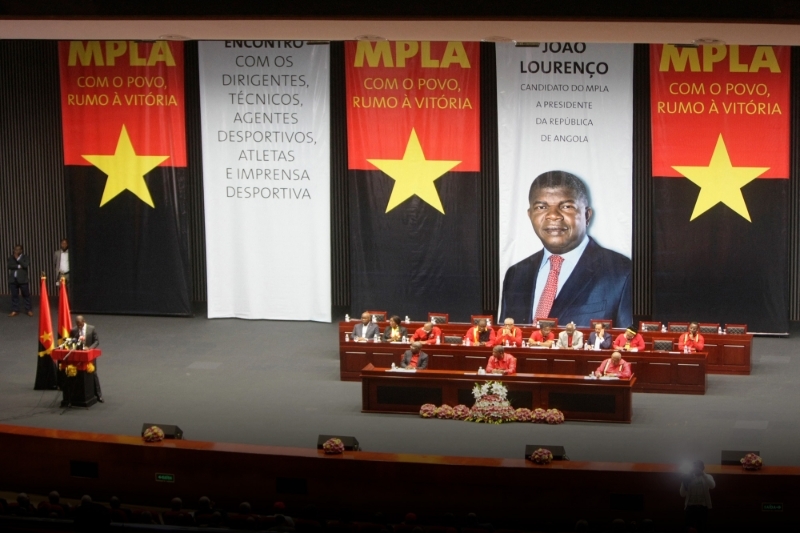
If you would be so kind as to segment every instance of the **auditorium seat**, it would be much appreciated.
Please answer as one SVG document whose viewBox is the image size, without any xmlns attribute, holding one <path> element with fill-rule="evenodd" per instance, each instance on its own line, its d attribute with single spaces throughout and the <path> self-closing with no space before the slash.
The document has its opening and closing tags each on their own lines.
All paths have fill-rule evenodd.
<svg viewBox="0 0 800 533">
<path fill-rule="evenodd" d="M 674 345 L 672 339 L 653 339 L 653 351 L 672 351 Z"/>
<path fill-rule="evenodd" d="M 299 533 L 318 533 L 322 531 L 322 526 L 318 521 L 306 519 L 297 518 L 293 518 L 295 525 L 295 530 Z"/>
<path fill-rule="evenodd" d="M 721 324 L 707 323 L 699 323 L 699 332 L 703 334 L 717 333 Z"/>
<path fill-rule="evenodd" d="M 668 331 L 671 333 L 682 333 L 688 331 L 688 323 L 684 322 L 668 322 Z"/>
<path fill-rule="evenodd" d="M 446 335 L 444 337 L 444 343 L 447 344 L 461 344 L 463 340 L 464 339 L 460 336 Z"/>
<path fill-rule="evenodd" d="M 493 316 L 489 315 L 471 315 L 470 320 L 471 320 L 471 324 L 476 325 L 480 319 L 486 319 L 487 321 L 491 321 L 494 325 L 494 320 Z"/>
<path fill-rule="evenodd" d="M 662 325 L 660 322 L 650 321 L 640 321 L 639 326 L 639 333 L 652 332 L 658 332 L 662 330 Z"/>
<path fill-rule="evenodd" d="M 611 329 L 613 326 L 613 320 L 609 319 L 591 319 L 590 322 L 590 326 L 593 330 L 595 326 L 595 324 L 599 323 L 603 324 L 604 329 Z"/>
<path fill-rule="evenodd" d="M 388 315 L 387 311 L 368 310 L 367 312 L 371 314 L 374 318 L 375 321 L 380 322 L 386 322 L 388 319 Z"/>
<path fill-rule="evenodd" d="M 741 335 L 747 333 L 747 324 L 726 324 L 726 334 L 737 334 Z"/>
<path fill-rule="evenodd" d="M 449 323 L 449 314 L 445 313 L 436 313 L 430 312 L 428 315 L 428 321 L 436 325 L 441 324 L 445 324 Z"/>
<path fill-rule="evenodd" d="M 534 322 L 538 322 L 540 328 L 544 326 L 548 326 L 548 325 L 552 328 L 558 327 L 558 319 L 549 317 L 537 317 Z"/>
</svg>

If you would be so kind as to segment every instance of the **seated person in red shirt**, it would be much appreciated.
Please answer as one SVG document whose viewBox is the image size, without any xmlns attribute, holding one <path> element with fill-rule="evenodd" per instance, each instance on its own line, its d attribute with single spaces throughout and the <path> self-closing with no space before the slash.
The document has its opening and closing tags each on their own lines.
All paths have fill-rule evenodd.
<svg viewBox="0 0 800 533">
<path fill-rule="evenodd" d="M 436 343 L 436 339 L 442 337 L 441 329 L 429 322 L 427 322 L 420 328 L 415 331 L 411 338 L 411 342 L 419 341 L 425 344 L 431 345 Z"/>
<path fill-rule="evenodd" d="M 386 328 L 383 334 L 383 340 L 386 342 L 397 342 L 401 341 L 403 337 L 407 336 L 407 329 L 401 325 L 400 316 L 392 316 L 389 320 L 389 324 Z"/>
<path fill-rule="evenodd" d="M 424 352 L 421 351 L 422 346 L 422 342 L 413 342 L 408 350 L 404 353 L 403 358 L 400 364 L 400 368 L 419 369 L 423 369 L 427 368 L 428 360 L 428 355 Z"/>
<path fill-rule="evenodd" d="M 625 332 L 617 337 L 613 344 L 613 349 L 620 349 L 626 351 L 639 351 L 645 349 L 645 344 L 642 336 L 638 333 L 638 329 L 632 324 Z"/>
<path fill-rule="evenodd" d="M 551 347 L 555 340 L 555 334 L 551 330 L 551 325 L 543 325 L 540 330 L 534 331 L 529 340 L 529 344 L 532 346 L 541 346 L 549 348 Z"/>
<path fill-rule="evenodd" d="M 497 345 L 505 345 L 506 341 L 511 346 L 522 346 L 522 330 L 515 327 L 514 319 L 509 317 L 505 319 L 503 328 L 497 331 L 495 343 Z"/>
<path fill-rule="evenodd" d="M 471 345 L 485 346 L 490 347 L 495 344 L 495 333 L 493 329 L 487 326 L 487 322 L 486 319 L 479 319 L 477 325 L 469 329 L 464 337 L 465 343 L 468 339 Z"/>
<path fill-rule="evenodd" d="M 594 376 L 601 377 L 618 377 L 622 379 L 627 379 L 631 377 L 631 371 L 630 364 L 622 359 L 620 352 L 615 351 L 610 358 L 604 360 L 593 374 Z"/>
<path fill-rule="evenodd" d="M 688 328 L 688 332 L 681 334 L 678 340 L 678 350 L 682 352 L 688 347 L 688 351 L 694 353 L 692 352 L 702 351 L 704 347 L 704 338 L 699 332 L 699 324 L 696 322 L 691 322 Z"/>
<path fill-rule="evenodd" d="M 504 346 L 494 346 L 491 357 L 490 357 L 486 368 L 486 372 L 492 374 L 516 374 L 516 358 L 509 354 L 504 354 Z"/>
</svg>

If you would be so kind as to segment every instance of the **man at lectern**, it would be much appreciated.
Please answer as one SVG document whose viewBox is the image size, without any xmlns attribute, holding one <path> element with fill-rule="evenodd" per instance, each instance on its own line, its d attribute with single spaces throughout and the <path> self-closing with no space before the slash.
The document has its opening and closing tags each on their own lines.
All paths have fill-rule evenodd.
<svg viewBox="0 0 800 533">
<path fill-rule="evenodd" d="M 86 323 L 83 316 L 79 315 L 76 319 L 76 327 L 71 330 L 70 337 L 77 340 L 78 344 L 83 346 L 87 350 L 99 347 L 99 337 L 94 326 L 90 325 Z M 101 391 L 97 369 L 97 360 L 94 361 L 95 370 L 93 376 L 97 399 L 100 403 L 104 402 Z"/>
</svg>

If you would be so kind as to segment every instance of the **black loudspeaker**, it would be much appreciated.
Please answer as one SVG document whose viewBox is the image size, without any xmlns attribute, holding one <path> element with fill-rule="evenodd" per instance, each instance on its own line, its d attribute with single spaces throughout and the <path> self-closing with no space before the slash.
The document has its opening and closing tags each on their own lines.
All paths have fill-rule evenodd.
<svg viewBox="0 0 800 533">
<path fill-rule="evenodd" d="M 741 466 L 740 460 L 749 453 L 753 453 L 760 456 L 760 452 L 752 450 L 721 450 L 721 465 L 730 465 Z"/>
<path fill-rule="evenodd" d="M 183 440 L 183 432 L 177 425 L 173 425 L 152 423 L 144 423 L 141 431 L 142 437 L 147 429 L 153 426 L 157 426 L 163 431 L 165 435 L 165 439 L 170 439 Z"/>
<path fill-rule="evenodd" d="M 337 438 L 341 440 L 345 447 L 345 450 L 350 451 L 360 451 L 359 441 L 354 437 L 350 436 L 326 435 L 318 435 L 317 449 L 322 449 L 324 443 L 328 440 L 332 438 Z"/>
<path fill-rule="evenodd" d="M 543 448 L 549 450 L 553 456 L 553 460 L 568 460 L 565 450 L 564 446 L 552 445 L 526 445 L 525 450 L 525 459 L 530 460 L 531 455 L 539 448 Z"/>
</svg>

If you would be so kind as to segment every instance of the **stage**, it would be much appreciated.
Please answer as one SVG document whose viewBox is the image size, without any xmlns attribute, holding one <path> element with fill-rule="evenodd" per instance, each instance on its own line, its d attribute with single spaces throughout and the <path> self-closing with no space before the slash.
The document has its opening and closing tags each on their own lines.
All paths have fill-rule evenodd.
<svg viewBox="0 0 800 533">
<path fill-rule="evenodd" d="M 559 426 L 517 423 L 494 426 L 446 420 L 430 420 L 410 415 L 361 414 L 361 383 L 340 381 L 337 324 L 225 319 L 207 320 L 203 308 L 192 318 L 85 315 L 88 323 L 96 326 L 103 354 L 97 365 L 105 403 L 66 411 L 60 408 L 60 391 L 34 391 L 38 316 L 1 317 L 0 423 L 138 436 L 143 421 L 181 426 L 185 439 L 314 448 L 318 434 L 355 435 L 365 451 L 512 458 L 520 458 L 526 444 L 561 444 L 573 460 L 672 463 L 699 458 L 716 465 L 722 449 L 758 449 L 767 465 L 800 465 L 795 443 L 800 441 L 800 412 L 796 387 L 800 379 L 800 369 L 794 363 L 800 350 L 800 337 L 754 339 L 751 376 L 708 375 L 706 395 L 634 393 L 632 424 L 569 422 Z"/>
</svg>

